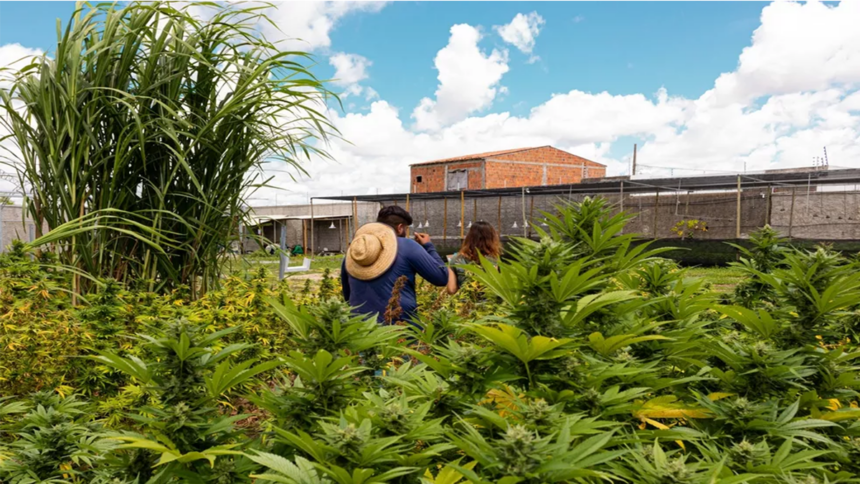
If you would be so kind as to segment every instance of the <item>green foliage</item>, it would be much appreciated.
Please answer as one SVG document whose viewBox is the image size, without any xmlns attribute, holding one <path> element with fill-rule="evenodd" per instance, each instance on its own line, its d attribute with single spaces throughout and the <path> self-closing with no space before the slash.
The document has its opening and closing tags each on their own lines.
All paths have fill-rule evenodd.
<svg viewBox="0 0 860 484">
<path fill-rule="evenodd" d="M 335 277 L 293 292 L 287 284 L 273 285 L 267 273 L 225 279 L 223 287 L 193 301 L 185 287 L 160 296 L 104 279 L 82 309 L 70 309 L 69 278 L 19 251 L 0 259 L 0 303 L 9 315 L 1 317 L 3 344 L 39 352 L 30 377 L 14 357 L 26 359 L 27 353 L 1 354 L 0 386 L 24 393 L 43 387 L 55 390 L 0 402 L 0 480 L 14 482 L 185 482 L 382 483 L 562 483 L 607 481 L 661 483 L 852 482 L 860 476 L 860 360 L 857 336 L 860 285 L 855 262 L 823 248 L 811 251 L 772 248 L 773 239 L 763 233 L 761 249 L 749 249 L 750 276 L 758 288 L 730 298 L 712 294 L 707 284 L 640 245 L 603 201 L 562 206 L 540 241 L 519 241 L 507 260 L 469 265 L 474 291 L 450 299 L 419 284 L 421 328 L 379 324 L 338 302 Z M 39 469 L 38 479 L 21 473 L 26 466 Z"/>
<path fill-rule="evenodd" d="M 145 279 L 149 290 L 189 286 L 193 298 L 220 283 L 225 250 L 236 237 L 239 222 L 248 215 L 243 199 L 268 180 L 261 179 L 261 164 L 274 159 L 301 170 L 300 162 L 319 149 L 312 139 L 323 139 L 335 132 L 318 107 L 333 95 L 304 65 L 311 61 L 306 53 L 282 51 L 255 33 L 255 24 L 268 22 L 257 9 L 204 3 L 195 6 L 207 10 L 202 19 L 169 3 L 134 2 L 121 6 L 114 4 L 80 5 L 64 28 L 57 28 L 57 43 L 51 54 L 35 58 L 9 80 L 9 88 L 0 89 L 1 118 L 16 148 L 3 155 L 33 192 L 24 204 L 38 231 L 33 247 L 54 247 L 63 265 L 97 278 L 113 277 L 126 284 Z M 75 276 L 75 291 L 89 292 L 98 285 Z M 43 222 L 52 230 L 42 235 Z"/>
</svg>

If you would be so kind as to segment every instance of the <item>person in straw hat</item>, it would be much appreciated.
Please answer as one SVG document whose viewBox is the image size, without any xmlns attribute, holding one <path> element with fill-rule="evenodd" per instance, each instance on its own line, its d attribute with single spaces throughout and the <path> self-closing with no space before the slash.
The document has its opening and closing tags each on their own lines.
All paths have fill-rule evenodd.
<svg viewBox="0 0 860 484">
<path fill-rule="evenodd" d="M 376 223 L 365 224 L 357 230 L 342 264 L 341 277 L 343 296 L 358 314 L 376 314 L 378 321 L 383 322 L 385 309 L 390 299 L 395 282 L 403 275 L 409 280 L 401 293 L 400 301 L 404 320 L 411 320 L 417 309 L 415 289 L 415 275 L 419 275 L 433 285 L 441 287 L 447 285 L 450 272 L 427 235 L 423 233 L 415 233 L 415 240 L 407 239 L 406 233 L 413 220 L 410 214 L 398 205 L 381 208 Z"/>
</svg>

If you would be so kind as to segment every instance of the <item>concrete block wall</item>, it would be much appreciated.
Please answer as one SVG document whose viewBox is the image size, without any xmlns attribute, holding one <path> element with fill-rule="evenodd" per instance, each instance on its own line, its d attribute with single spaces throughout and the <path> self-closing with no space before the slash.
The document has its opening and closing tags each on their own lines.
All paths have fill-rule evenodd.
<svg viewBox="0 0 860 484">
<path fill-rule="evenodd" d="M 798 238 L 821 240 L 860 240 L 860 192 L 854 190 L 834 191 L 814 191 L 796 187 L 794 197 L 794 208 L 792 217 L 792 189 L 785 189 L 773 194 L 773 201 L 771 217 L 771 225 L 783 235 Z"/>
<path fill-rule="evenodd" d="M 27 220 L 22 220 L 23 208 L 19 205 L 2 205 L 0 208 L 0 252 L 5 252 L 14 240 L 30 241 L 30 227 L 34 227 L 34 222 L 28 218 Z M 47 233 L 47 226 L 43 226 L 43 233 Z"/>
</svg>

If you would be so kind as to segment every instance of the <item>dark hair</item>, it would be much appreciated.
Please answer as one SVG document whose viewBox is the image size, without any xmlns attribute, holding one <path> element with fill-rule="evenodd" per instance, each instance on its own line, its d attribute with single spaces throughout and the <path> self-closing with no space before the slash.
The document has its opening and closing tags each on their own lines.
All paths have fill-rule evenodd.
<svg viewBox="0 0 860 484">
<path fill-rule="evenodd" d="M 472 225 L 467 234 L 459 252 L 470 261 L 475 262 L 479 261 L 478 252 L 485 257 L 499 258 L 501 252 L 501 245 L 498 233 L 489 222 L 479 221 Z"/>
<path fill-rule="evenodd" d="M 399 206 L 394 205 L 383 207 L 378 213 L 377 222 L 386 224 L 394 228 L 399 224 L 412 225 L 413 219 L 409 212 Z"/>
</svg>

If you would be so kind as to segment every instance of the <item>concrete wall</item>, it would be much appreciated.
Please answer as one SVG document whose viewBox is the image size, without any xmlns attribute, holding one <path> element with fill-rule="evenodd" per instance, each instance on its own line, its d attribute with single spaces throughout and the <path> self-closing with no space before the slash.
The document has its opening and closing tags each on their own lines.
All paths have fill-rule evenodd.
<svg viewBox="0 0 860 484">
<path fill-rule="evenodd" d="M 28 219 L 25 221 L 22 220 L 22 207 L 14 205 L 0 205 L 0 252 L 5 252 L 7 248 L 14 240 L 18 239 L 26 241 L 30 240 L 30 227 L 34 226 L 32 220 Z M 47 232 L 47 226 L 43 231 Z"/>
</svg>

